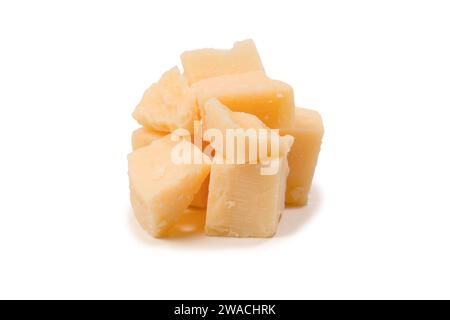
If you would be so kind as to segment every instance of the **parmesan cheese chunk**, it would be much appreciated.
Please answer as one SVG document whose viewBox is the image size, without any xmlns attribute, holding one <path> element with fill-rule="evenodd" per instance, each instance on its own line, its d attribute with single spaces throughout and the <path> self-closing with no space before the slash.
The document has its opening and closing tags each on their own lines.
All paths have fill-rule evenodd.
<svg viewBox="0 0 450 320">
<path fill-rule="evenodd" d="M 178 219 L 193 200 L 195 194 L 200 188 L 203 182 L 210 172 L 210 159 L 206 156 L 196 147 L 188 141 L 184 140 L 177 142 L 172 141 L 170 135 L 153 142 L 148 146 L 138 149 L 128 156 L 128 166 L 131 194 L 131 201 L 135 215 L 142 227 L 155 237 L 163 237 L 167 231 Z M 172 151 L 176 145 L 191 150 L 193 158 L 198 157 L 204 159 L 202 164 L 178 164 L 173 162 Z"/>
<path fill-rule="evenodd" d="M 287 175 L 289 170 L 286 158 L 271 159 L 271 162 L 278 161 L 279 169 L 276 175 L 261 175 L 261 164 L 244 164 L 240 165 L 220 164 L 213 163 L 211 170 L 208 203 L 205 230 L 207 235 L 212 236 L 247 237 L 271 237 L 276 233 L 279 221 L 284 210 L 286 182 Z"/>
<path fill-rule="evenodd" d="M 192 133 L 194 126 L 194 121 L 198 118 L 196 97 L 189 87 L 187 81 L 180 73 L 177 67 L 175 67 L 163 74 L 159 82 L 154 84 L 146 90 L 142 99 L 133 113 L 133 117 L 142 125 L 151 129 L 158 131 L 171 132 L 179 128 L 186 129 Z"/>
<path fill-rule="evenodd" d="M 302 108 L 296 108 L 295 124 L 292 128 L 279 130 L 283 134 L 288 134 L 293 136 L 295 140 L 288 158 L 290 168 L 290 172 L 287 183 L 286 203 L 290 205 L 302 206 L 307 204 L 308 200 L 308 196 L 313 178 L 321 146 L 322 137 L 324 133 L 324 129 L 321 117 L 319 113 L 315 111 Z"/>
<path fill-rule="evenodd" d="M 235 43 L 233 48 L 229 50 L 209 49 L 203 49 L 184 52 L 181 56 L 182 63 L 184 68 L 184 73 L 190 84 L 197 82 L 204 79 L 228 74 L 243 73 L 251 71 L 264 71 L 260 58 L 253 40 L 245 40 Z"/>
<path fill-rule="evenodd" d="M 226 75 L 218 77 L 206 79 L 196 83 L 192 87 L 193 91 L 196 93 L 200 110 L 207 101 L 212 98 L 216 98 L 233 111 L 249 113 L 256 116 L 269 127 L 276 129 L 289 127 L 292 125 L 295 111 L 293 89 L 288 85 L 280 81 L 270 79 L 261 72 L 250 72 L 240 74 Z"/>
</svg>

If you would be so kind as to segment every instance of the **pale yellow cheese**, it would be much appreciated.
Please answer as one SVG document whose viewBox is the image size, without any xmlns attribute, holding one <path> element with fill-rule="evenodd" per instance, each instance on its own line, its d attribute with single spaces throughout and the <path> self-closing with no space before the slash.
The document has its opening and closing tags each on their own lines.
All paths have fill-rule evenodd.
<svg viewBox="0 0 450 320">
<path fill-rule="evenodd" d="M 296 206 L 306 205 L 308 201 L 308 196 L 313 178 L 321 146 L 321 143 L 324 132 L 323 124 L 320 114 L 315 111 L 302 108 L 296 108 L 295 123 L 292 128 L 280 130 L 281 134 L 288 134 L 296 138 L 288 157 L 290 172 L 287 183 L 286 203 L 292 205 L 298 205 Z"/>
<path fill-rule="evenodd" d="M 177 67 L 175 67 L 163 74 L 159 82 L 154 84 L 146 90 L 142 99 L 133 113 L 133 117 L 142 125 L 157 131 L 171 132 L 179 128 L 188 129 L 192 134 L 194 126 L 194 120 L 198 119 L 196 97 L 189 87 L 187 81 L 180 73 Z"/>
<path fill-rule="evenodd" d="M 211 169 L 209 194 L 205 230 L 208 236 L 253 237 L 272 237 L 276 232 L 280 218 L 284 209 L 286 181 L 288 170 L 286 157 L 270 161 L 279 161 L 279 169 L 276 175 L 261 175 L 261 164 L 244 164 L 240 165 L 222 164 L 213 164 Z"/>
<path fill-rule="evenodd" d="M 134 150 L 147 146 L 156 140 L 160 139 L 168 134 L 167 132 L 160 132 L 156 131 L 143 127 L 134 131 L 132 135 L 132 145 Z M 200 189 L 194 196 L 191 206 L 199 208 L 206 208 L 207 202 L 209 182 L 209 175 L 204 181 Z M 202 148 L 205 149 L 208 145 L 208 143 L 202 140 Z"/>
<path fill-rule="evenodd" d="M 148 145 L 152 142 L 163 137 L 169 133 L 165 132 L 161 132 L 155 131 L 154 130 L 143 127 L 136 130 L 132 133 L 132 144 L 133 150 L 135 150 Z"/>
<path fill-rule="evenodd" d="M 233 111 L 249 113 L 256 116 L 270 128 L 284 128 L 292 125 L 295 110 L 293 89 L 288 85 L 280 81 L 270 79 L 261 72 L 249 72 L 247 73 L 235 74 L 205 79 L 196 83 L 192 87 L 193 91 L 197 94 L 198 104 L 200 108 L 211 98 L 216 98 Z"/>
<path fill-rule="evenodd" d="M 209 49 L 203 49 L 184 52 L 181 56 L 182 63 L 184 68 L 184 73 L 190 84 L 194 83 L 203 79 L 213 77 L 229 74 L 242 73 L 253 71 L 264 71 L 260 58 L 253 40 L 245 40 L 235 43 L 233 48 L 229 50 Z"/>
<path fill-rule="evenodd" d="M 270 237 L 275 234 L 281 214 L 284 208 L 285 198 L 286 181 L 288 170 L 287 156 L 293 142 L 293 137 L 287 135 L 280 137 L 264 125 L 258 118 L 253 115 L 241 112 L 233 112 L 216 99 L 210 99 L 204 104 L 203 119 L 206 130 L 217 129 L 220 133 L 232 128 L 242 133 L 245 143 L 246 161 L 249 160 L 249 148 L 252 147 L 251 141 L 256 139 L 256 146 L 260 143 L 261 135 L 252 136 L 244 134 L 247 130 L 268 131 L 265 143 L 269 144 L 274 143 L 274 139 L 279 139 L 279 150 L 273 154 L 269 153 L 263 156 L 259 152 L 255 162 L 229 162 L 228 151 L 216 149 L 216 155 L 211 169 L 205 230 L 208 235 L 242 237 Z M 263 168 L 274 168 L 270 174 L 263 174 Z M 211 145 L 216 148 L 216 141 L 212 140 Z M 228 143 L 226 138 L 222 145 Z M 237 138 L 241 134 L 236 134 Z"/>
<path fill-rule="evenodd" d="M 259 147 L 256 151 L 256 159 L 259 160 L 275 156 L 285 156 L 289 151 L 293 142 L 293 137 L 288 135 L 280 136 L 276 133 L 268 128 L 264 123 L 255 116 L 251 114 L 242 112 L 233 112 L 226 106 L 216 99 L 212 98 L 205 103 L 202 110 L 203 116 L 204 130 L 218 129 L 222 134 L 222 140 L 217 141 L 212 138 L 210 142 L 213 148 L 217 149 L 220 145 L 222 150 L 215 150 L 221 153 L 222 157 L 227 158 L 227 152 L 226 143 L 234 141 L 227 141 L 227 129 L 231 129 L 235 130 L 233 138 L 235 143 L 234 154 L 236 159 L 238 145 L 237 142 L 240 138 L 245 144 L 245 162 L 250 162 L 249 148 L 255 146 Z M 266 152 L 260 152 L 261 141 L 259 136 L 261 131 L 265 131 L 266 136 L 266 140 L 263 145 L 267 146 Z M 277 139 L 280 146 L 275 150 L 275 154 L 272 154 L 271 145 Z M 247 129 L 254 129 L 255 135 L 251 135 Z M 240 131 L 237 129 L 245 129 Z"/>
<path fill-rule="evenodd" d="M 183 76 L 176 66 L 163 74 L 159 81 L 146 90 L 142 99 L 132 115 L 143 127 L 133 132 L 132 139 L 133 151 L 128 157 L 128 169 L 130 181 L 130 197 L 135 215 L 141 226 L 155 237 L 181 237 L 198 233 L 201 228 L 210 236 L 251 237 L 270 237 L 275 234 L 285 205 L 303 205 L 307 203 L 324 131 L 320 115 L 314 111 L 295 107 L 293 89 L 285 83 L 267 77 L 253 40 L 237 41 L 231 50 L 202 49 L 183 53 L 181 57 L 184 70 Z M 220 132 L 224 140 L 219 143 L 209 135 L 198 141 L 198 147 L 193 145 L 195 133 L 194 120 L 203 120 L 203 130 Z M 180 150 L 189 150 L 191 162 L 182 164 L 176 162 Z M 170 133 L 180 128 L 189 130 L 181 141 L 173 141 Z M 228 155 L 237 153 L 244 143 L 244 162 L 241 157 L 230 159 Z M 206 153 L 212 148 L 213 164 Z M 235 144 L 232 149 L 226 149 L 232 140 Z M 235 131 L 229 137 L 230 128 Z M 255 144 L 257 148 L 256 159 L 254 151 Z"/>
<path fill-rule="evenodd" d="M 185 140 L 178 142 L 171 141 L 171 137 L 167 136 L 153 142 L 148 146 L 139 149 L 128 155 L 131 200 L 135 215 L 142 227 L 155 237 L 163 237 L 167 231 L 177 220 L 192 201 L 195 193 L 199 190 L 203 182 L 210 172 L 209 158 L 204 155 L 201 151 L 191 143 Z M 192 151 L 193 158 L 203 158 L 203 164 L 175 164 L 172 159 L 172 151 L 175 146 L 181 146 Z"/>
</svg>

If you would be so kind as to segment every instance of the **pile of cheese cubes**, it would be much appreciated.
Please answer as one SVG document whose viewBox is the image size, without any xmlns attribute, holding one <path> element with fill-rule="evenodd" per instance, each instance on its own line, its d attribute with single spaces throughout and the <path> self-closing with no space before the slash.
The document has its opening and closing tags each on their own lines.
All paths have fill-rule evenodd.
<svg viewBox="0 0 450 320">
<path fill-rule="evenodd" d="M 270 78 L 266 75 L 254 42 L 250 40 L 237 42 L 231 50 L 204 49 L 185 52 L 181 56 L 184 71 L 182 75 L 176 66 L 163 74 L 159 81 L 148 88 L 132 115 L 142 127 L 133 132 L 132 138 L 133 152 L 128 155 L 131 202 L 136 217 L 142 227 L 155 237 L 164 237 L 172 226 L 176 225 L 189 206 L 206 209 L 205 234 L 212 236 L 253 237 L 271 237 L 276 233 L 285 205 L 296 206 L 306 205 L 324 131 L 320 115 L 315 111 L 295 107 L 293 89 L 287 84 Z M 279 129 L 280 152 L 252 162 L 236 163 L 214 160 L 221 159 L 226 155 L 216 152 L 214 142 L 206 139 L 194 144 L 195 121 L 201 121 L 202 129 L 260 129 L 264 130 Z M 181 146 L 186 150 L 190 150 L 192 158 L 203 159 L 199 162 L 177 163 L 173 161 L 173 149 Z M 261 175 L 261 168 L 272 161 L 276 161 L 278 168 L 275 174 Z M 176 141 L 171 133 L 182 128 L 192 136 Z"/>
</svg>

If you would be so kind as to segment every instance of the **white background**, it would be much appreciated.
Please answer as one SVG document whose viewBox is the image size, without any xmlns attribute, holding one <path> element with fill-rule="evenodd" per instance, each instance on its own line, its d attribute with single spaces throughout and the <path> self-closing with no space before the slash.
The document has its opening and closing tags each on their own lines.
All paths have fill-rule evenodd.
<svg viewBox="0 0 450 320">
<path fill-rule="evenodd" d="M 450 298 L 450 147 L 450 10 L 448 1 L 162 1 L 1 1 L 0 10 L 0 298 L 365 298 Z M 326 131 L 309 207 L 286 211 L 276 238 L 266 240 L 207 238 L 199 234 L 168 240 L 154 240 L 141 231 L 130 212 L 126 156 L 130 149 L 130 133 L 137 126 L 130 115 L 146 87 L 158 79 L 161 73 L 178 63 L 181 51 L 205 47 L 228 48 L 237 40 L 254 38 L 269 75 L 294 86 L 297 105 L 321 111 Z"/>
</svg>

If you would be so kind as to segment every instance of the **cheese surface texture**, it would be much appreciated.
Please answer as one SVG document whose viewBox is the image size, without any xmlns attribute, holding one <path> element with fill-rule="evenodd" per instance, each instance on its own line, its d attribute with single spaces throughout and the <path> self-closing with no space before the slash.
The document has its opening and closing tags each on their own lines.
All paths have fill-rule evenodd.
<svg viewBox="0 0 450 320">
<path fill-rule="evenodd" d="M 233 112 L 226 106 L 216 99 L 212 98 L 205 103 L 202 110 L 203 116 L 203 121 L 205 130 L 212 129 L 218 130 L 222 133 L 223 141 L 210 140 L 212 146 L 217 148 L 218 144 L 222 146 L 220 154 L 224 157 L 228 156 L 226 147 L 229 137 L 236 142 L 240 140 L 245 143 L 245 162 L 249 162 L 252 158 L 249 154 L 251 147 L 257 147 L 255 160 L 260 160 L 279 155 L 283 156 L 287 155 L 292 145 L 294 140 L 292 136 L 286 135 L 281 137 L 276 133 L 271 130 L 258 118 L 252 114 L 241 112 Z M 272 154 L 271 146 L 276 138 L 278 141 L 278 148 L 274 149 L 276 153 Z M 237 151 L 239 145 L 235 142 L 233 152 L 236 159 Z M 233 136 L 227 137 L 227 129 L 235 130 Z M 261 146 L 266 146 L 265 150 L 261 150 Z M 263 137 L 265 141 L 261 141 Z"/>
<path fill-rule="evenodd" d="M 131 202 L 137 219 L 143 228 L 155 237 L 161 237 L 177 220 L 192 201 L 195 193 L 199 190 L 203 182 L 210 172 L 209 157 L 201 164 L 176 164 L 172 161 L 171 154 L 175 145 L 184 146 L 192 151 L 193 157 L 197 156 L 201 158 L 204 156 L 200 150 L 188 141 L 172 142 L 169 135 L 153 142 L 149 146 L 143 147 L 135 151 L 128 156 L 128 170 L 130 182 Z"/>
<path fill-rule="evenodd" d="M 185 76 L 190 84 L 194 83 L 207 78 L 230 74 L 241 73 L 252 71 L 264 71 L 260 58 L 253 40 L 245 40 L 235 43 L 233 48 L 229 50 L 211 49 L 203 49 L 184 52 L 181 56 Z"/>
<path fill-rule="evenodd" d="M 161 132 L 155 131 L 147 128 L 141 127 L 143 128 L 136 129 L 132 134 L 132 144 L 133 150 L 136 150 L 140 148 L 148 145 L 152 142 L 161 138 L 168 134 L 167 132 Z"/>
<path fill-rule="evenodd" d="M 205 79 L 194 84 L 191 89 L 196 93 L 199 107 L 202 108 L 207 101 L 212 98 L 216 98 L 233 111 L 249 113 L 256 116 L 270 128 L 275 128 L 290 127 L 293 122 L 295 108 L 294 103 L 294 94 L 292 88 L 288 85 L 280 81 L 270 79 L 261 72 L 249 72 L 247 73 L 235 74 Z"/>
<path fill-rule="evenodd" d="M 292 128 L 279 130 L 283 134 L 288 134 L 296 138 L 288 157 L 290 172 L 287 182 L 286 204 L 301 206 L 307 204 L 308 200 L 308 196 L 313 178 L 321 146 L 322 137 L 324 133 L 324 129 L 321 117 L 319 113 L 312 110 L 301 108 L 296 108 L 295 119 L 295 123 Z"/>
<path fill-rule="evenodd" d="M 146 90 L 142 99 L 134 111 L 133 116 L 139 123 L 145 127 L 158 131 L 171 132 L 179 128 L 187 129 L 188 131 L 193 132 L 194 120 L 197 120 L 197 106 L 196 97 L 189 87 L 187 81 L 180 73 L 177 67 L 175 67 L 166 72 L 159 81 Z"/>
<path fill-rule="evenodd" d="M 231 129 L 241 133 L 233 136 L 233 142 L 237 142 L 235 138 L 241 136 L 245 154 L 245 160 L 237 163 L 237 158 L 230 159 L 227 154 L 231 151 L 226 147 L 221 153 L 218 149 L 211 169 L 205 231 L 209 235 L 240 237 L 270 237 L 275 234 L 281 214 L 284 208 L 286 182 L 288 171 L 287 156 L 294 140 L 291 136 L 280 137 L 269 129 L 255 116 L 247 113 L 233 112 L 216 99 L 210 99 L 204 104 L 203 118 L 206 129 L 215 129 L 221 132 Z M 276 139 L 280 140 L 279 147 L 274 154 L 266 153 L 262 155 L 258 152 L 256 157 L 249 157 L 250 149 L 258 146 L 262 137 L 267 140 L 263 143 L 270 144 Z M 268 175 L 262 175 L 262 166 L 278 168 Z M 227 135 L 222 144 L 224 145 L 230 142 Z M 258 135 L 260 131 L 268 133 L 265 137 Z M 216 141 L 212 140 L 211 145 L 216 148 Z M 253 130 L 256 135 L 246 135 Z M 233 152 L 236 154 L 237 146 L 233 143 L 235 148 Z M 226 155 L 227 161 L 222 158 Z"/>
<path fill-rule="evenodd" d="M 160 139 L 164 137 L 169 134 L 166 132 L 160 132 L 156 131 L 146 128 L 142 127 L 134 131 L 132 135 L 132 143 L 133 151 L 138 149 L 150 145 L 154 141 Z M 202 185 L 198 192 L 194 196 L 192 203 L 190 205 L 197 208 L 206 208 L 207 202 L 209 182 L 209 175 L 202 184 Z M 208 143 L 203 142 L 202 148 L 206 147 Z"/>
<path fill-rule="evenodd" d="M 279 158 L 271 161 L 279 161 L 279 169 L 276 175 L 261 175 L 261 164 L 244 164 L 240 165 L 222 164 L 213 164 L 211 169 L 210 182 L 205 231 L 207 235 L 214 236 L 245 237 L 272 237 L 276 232 L 280 218 L 284 209 L 286 182 L 288 167 L 286 158 Z"/>
</svg>

